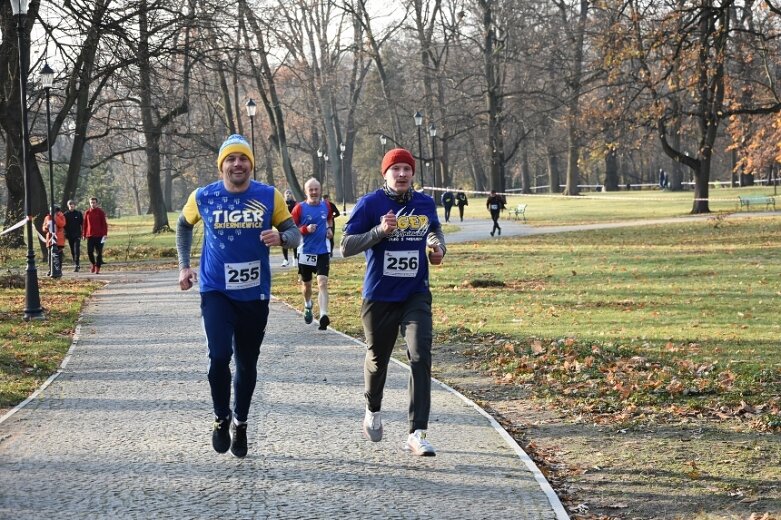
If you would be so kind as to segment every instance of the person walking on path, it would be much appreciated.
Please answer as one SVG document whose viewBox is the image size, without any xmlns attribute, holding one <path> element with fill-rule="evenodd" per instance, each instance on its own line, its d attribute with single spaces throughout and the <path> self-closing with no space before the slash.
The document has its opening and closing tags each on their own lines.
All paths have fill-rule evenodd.
<svg viewBox="0 0 781 520">
<path fill-rule="evenodd" d="M 177 223 L 176 239 L 179 265 L 179 287 L 187 291 L 198 281 L 200 288 L 202 324 L 205 332 L 209 358 L 208 377 L 213 405 L 212 447 L 218 454 L 230 451 L 236 458 L 247 455 L 247 420 L 257 378 L 257 362 L 267 323 L 271 293 L 271 277 L 269 248 L 273 246 L 296 247 L 302 238 L 292 219 L 282 194 L 272 186 L 252 180 L 254 158 L 250 145 L 243 136 L 235 134 L 228 137 L 220 148 L 217 163 L 222 179 L 192 192 L 183 208 Z M 203 220 L 204 234 L 198 276 L 191 267 L 190 254 L 193 238 L 193 225 Z M 235 394 L 233 412 L 230 407 L 232 382 Z M 235 364 L 235 378 L 233 382 L 230 366 L 231 357 Z"/>
<path fill-rule="evenodd" d="M 444 212 L 445 222 L 449 222 L 451 210 L 455 202 L 455 197 L 452 191 L 449 189 L 441 194 L 441 202 L 444 208 Z"/>
<path fill-rule="evenodd" d="M 65 244 L 65 234 L 66 218 L 59 206 L 54 206 L 54 218 L 48 212 L 43 221 L 43 226 L 46 231 L 46 244 L 49 251 L 49 271 L 48 276 L 54 278 L 60 278 L 62 275 L 62 269 L 63 251 Z"/>
<path fill-rule="evenodd" d="M 90 208 L 85 212 L 82 233 L 83 237 L 87 239 L 87 246 L 88 256 L 91 263 L 91 273 L 100 274 L 100 269 L 103 264 L 103 250 L 108 231 L 108 226 L 105 212 L 100 208 L 96 196 L 90 199 Z"/>
<path fill-rule="evenodd" d="M 359 199 L 345 226 L 340 250 L 345 257 L 365 252 L 366 270 L 363 284 L 361 313 L 367 348 L 364 363 L 364 383 L 366 406 L 362 427 L 365 436 L 375 443 L 382 439 L 383 429 L 380 413 L 390 357 L 399 333 L 405 337 L 411 373 L 408 383 L 409 405 L 409 432 L 407 446 L 414 455 L 435 456 L 435 450 L 427 438 L 431 399 L 431 376 L 433 331 L 432 302 L 428 276 L 429 264 L 440 265 L 446 252 L 443 235 L 433 198 L 414 190 L 412 183 L 415 171 L 415 161 L 408 149 L 396 148 L 386 153 L 380 166 L 385 182 L 382 188 Z"/>
<path fill-rule="evenodd" d="M 468 204 L 468 200 L 466 194 L 462 191 L 459 190 L 455 196 L 455 203 L 458 208 L 460 220 L 463 222 L 464 209 Z"/>
<path fill-rule="evenodd" d="M 84 220 L 83 213 L 76 208 L 76 204 L 74 200 L 67 200 L 68 209 L 64 214 L 66 219 L 65 232 L 65 237 L 67 238 L 74 266 L 74 272 L 80 271 L 80 246 L 82 234 L 82 228 Z"/>
<path fill-rule="evenodd" d="M 324 194 L 323 199 L 329 204 L 332 214 L 331 237 L 329 240 L 330 244 L 330 256 L 333 257 L 334 246 L 335 226 L 335 219 L 341 215 L 337 205 L 332 202 L 329 194 Z"/>
<path fill-rule="evenodd" d="M 490 213 L 493 224 L 490 234 L 493 238 L 495 231 L 501 236 L 501 228 L 498 223 L 500 212 L 505 209 L 505 202 L 503 197 L 497 194 L 495 190 L 491 190 L 490 195 L 487 199 L 486 206 Z"/>
<path fill-rule="evenodd" d="M 296 205 L 292 213 L 292 217 L 303 237 L 303 241 L 298 252 L 298 272 L 302 287 L 302 293 L 304 300 L 304 317 L 305 323 L 310 324 L 313 320 L 312 281 L 313 275 L 317 276 L 319 313 L 319 330 L 326 330 L 330 322 L 328 315 L 329 298 L 328 293 L 328 280 L 330 265 L 330 241 L 333 237 L 333 216 L 329 202 L 320 198 L 321 184 L 314 178 L 310 178 L 304 185 L 306 200 Z"/>
<path fill-rule="evenodd" d="M 294 197 L 292 192 L 289 188 L 284 191 L 285 201 L 289 212 L 292 212 L 293 208 L 296 206 L 297 202 Z M 282 248 L 283 260 L 280 267 L 286 267 L 289 265 L 289 261 L 288 248 L 284 247 Z M 297 265 L 298 254 L 297 253 L 297 249 L 293 248 L 294 261 L 294 265 Z"/>
</svg>

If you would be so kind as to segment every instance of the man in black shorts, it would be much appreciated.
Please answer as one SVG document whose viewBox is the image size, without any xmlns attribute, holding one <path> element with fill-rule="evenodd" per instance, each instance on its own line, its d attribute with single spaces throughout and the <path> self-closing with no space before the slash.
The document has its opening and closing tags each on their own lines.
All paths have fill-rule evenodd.
<svg viewBox="0 0 781 520">
<path fill-rule="evenodd" d="M 321 198 L 321 184 L 314 178 L 310 178 L 304 185 L 306 200 L 296 205 L 291 214 L 303 237 L 303 242 L 299 249 L 298 260 L 298 270 L 300 279 L 302 283 L 302 292 L 304 299 L 304 317 L 305 323 L 309 324 L 313 321 L 312 284 L 313 274 L 317 275 L 319 314 L 319 330 L 326 330 L 330 322 L 328 315 L 328 279 L 330 263 L 330 240 L 333 236 L 333 214 L 329 203 Z"/>
</svg>

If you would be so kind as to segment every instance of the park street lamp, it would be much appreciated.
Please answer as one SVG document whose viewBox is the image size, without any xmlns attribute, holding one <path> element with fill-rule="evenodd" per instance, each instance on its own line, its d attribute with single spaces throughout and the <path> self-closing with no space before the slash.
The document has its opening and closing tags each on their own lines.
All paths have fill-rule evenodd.
<svg viewBox="0 0 781 520">
<path fill-rule="evenodd" d="M 44 319 L 43 310 L 41 306 L 35 257 L 33 246 L 33 238 L 31 196 L 31 182 L 27 165 L 27 144 L 29 140 L 26 86 L 27 80 L 27 67 L 26 58 L 27 54 L 25 34 L 25 23 L 29 5 L 29 0 L 10 0 L 13 14 L 16 18 L 16 25 L 18 48 L 18 56 L 20 91 L 20 100 L 22 120 L 21 136 L 20 161 L 24 182 L 26 230 L 27 234 L 27 261 L 25 277 L 25 297 L 24 320 Z"/>
<path fill-rule="evenodd" d="M 322 183 L 321 196 L 323 193 L 327 193 L 328 168 L 329 157 L 325 152 L 323 155 L 324 164 L 323 185 Z"/>
<path fill-rule="evenodd" d="M 44 63 L 39 75 L 45 92 L 47 135 L 48 167 L 50 190 L 50 204 L 49 233 L 51 238 L 49 246 L 49 256 L 50 276 L 54 277 L 58 277 L 62 269 L 62 265 L 57 265 L 57 246 L 54 237 L 56 232 L 55 209 L 55 199 L 53 177 L 53 168 L 51 144 L 50 121 L 50 90 L 53 85 L 54 77 L 54 71 L 49 67 L 48 63 Z"/>
<path fill-rule="evenodd" d="M 346 149 L 346 145 L 342 142 L 340 145 L 340 158 L 341 180 L 341 185 L 343 208 L 342 213 L 346 214 L 345 188 L 344 167 L 344 153 Z"/>
<path fill-rule="evenodd" d="M 256 173 L 254 156 L 255 152 L 254 143 L 254 119 L 256 112 L 257 106 L 253 99 L 251 98 L 247 101 L 246 106 L 247 114 L 250 120 L 251 126 L 251 144 L 253 156 L 253 180 L 256 180 Z"/>
<path fill-rule="evenodd" d="M 431 145 L 432 155 L 431 159 L 432 163 L 432 174 L 433 180 L 434 196 L 435 206 L 438 205 L 438 200 L 436 195 L 437 179 L 437 165 L 436 156 L 435 139 L 437 131 L 435 126 L 433 122 L 429 125 L 429 134 L 431 138 Z"/>
<path fill-rule="evenodd" d="M 417 134 L 419 147 L 418 164 L 419 168 L 421 172 L 421 185 L 424 189 L 425 183 L 423 168 L 420 168 L 422 159 L 422 148 L 421 131 L 421 127 L 423 119 L 423 115 L 417 110 L 413 117 L 417 128 Z"/>
<path fill-rule="evenodd" d="M 382 154 L 384 158 L 386 151 L 387 137 L 383 134 L 381 134 L 379 138 L 382 146 Z"/>
</svg>

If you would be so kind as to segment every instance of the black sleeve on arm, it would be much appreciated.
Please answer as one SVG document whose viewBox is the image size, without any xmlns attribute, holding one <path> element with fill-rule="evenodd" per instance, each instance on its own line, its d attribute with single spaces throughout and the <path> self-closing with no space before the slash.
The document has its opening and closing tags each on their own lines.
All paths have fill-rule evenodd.
<svg viewBox="0 0 781 520">
<path fill-rule="evenodd" d="M 183 215 L 180 215 L 177 222 L 176 237 L 176 245 L 178 257 L 179 270 L 190 267 L 190 255 L 193 239 L 193 226 L 187 222 Z"/>
</svg>

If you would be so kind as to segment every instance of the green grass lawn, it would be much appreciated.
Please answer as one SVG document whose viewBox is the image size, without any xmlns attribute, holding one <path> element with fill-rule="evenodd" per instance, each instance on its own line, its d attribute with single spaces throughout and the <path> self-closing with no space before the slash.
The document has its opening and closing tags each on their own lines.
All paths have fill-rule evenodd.
<svg viewBox="0 0 781 520">
<path fill-rule="evenodd" d="M 637 407 L 636 414 L 658 413 L 677 406 L 716 414 L 739 407 L 743 401 L 767 412 L 757 427 L 778 426 L 781 389 L 781 355 L 777 341 L 781 334 L 778 305 L 781 294 L 781 230 L 777 217 L 715 223 L 711 221 L 526 237 L 451 245 L 444 265 L 431 270 L 436 344 L 471 344 L 482 366 L 507 382 L 534 382 L 538 393 L 580 411 L 625 414 L 628 404 Z M 362 339 L 359 315 L 363 256 L 333 263 L 329 283 L 331 326 Z M 299 309 L 301 298 L 294 273 L 288 271 L 275 275 L 274 294 Z"/>
<path fill-rule="evenodd" d="M 507 198 L 507 208 L 512 209 L 520 203 L 527 204 L 526 215 L 531 225 L 559 225 L 582 224 L 612 221 L 647 219 L 684 216 L 691 212 L 693 201 L 693 191 L 670 192 L 652 189 L 643 191 L 595 192 L 584 192 L 578 197 L 565 197 L 558 195 L 548 194 L 513 196 Z M 712 213 L 735 212 L 738 208 L 738 195 L 773 195 L 773 187 L 750 187 L 745 188 L 711 188 L 709 192 L 709 206 Z M 485 207 L 485 198 L 471 200 L 464 217 L 473 218 L 488 218 L 488 213 Z M 781 197 L 777 201 L 777 208 L 781 209 Z"/>
</svg>

